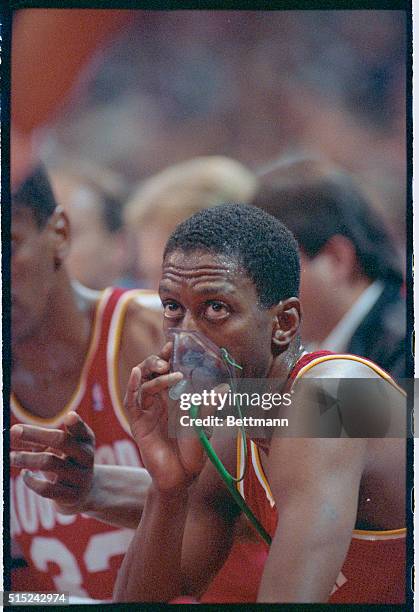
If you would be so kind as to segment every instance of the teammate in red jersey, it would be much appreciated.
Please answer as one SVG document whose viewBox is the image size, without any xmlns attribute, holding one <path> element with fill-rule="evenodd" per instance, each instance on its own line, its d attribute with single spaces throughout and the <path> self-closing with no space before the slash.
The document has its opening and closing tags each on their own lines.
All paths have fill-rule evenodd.
<svg viewBox="0 0 419 612">
<path fill-rule="evenodd" d="M 55 200 L 45 171 L 38 166 L 12 197 L 12 380 L 11 417 L 12 470 L 10 491 L 11 511 L 11 534 L 28 564 L 27 568 L 14 573 L 11 584 L 14 591 L 29 580 L 31 590 L 52 591 L 67 591 L 73 596 L 107 599 L 111 597 L 117 569 L 133 532 L 101 523 L 83 513 L 90 512 L 119 525 L 136 526 L 150 477 L 141 466 L 138 450 L 131 438 L 122 406 L 123 394 L 132 366 L 161 343 L 161 315 L 141 306 L 137 299 L 150 297 L 140 292 L 109 288 L 102 292 L 94 292 L 70 281 L 64 263 L 68 248 L 70 231 L 67 218 Z M 44 476 L 30 473 L 21 468 L 44 471 Z M 123 472 L 125 488 L 120 485 Z"/>
<path fill-rule="evenodd" d="M 275 433 L 266 439 L 248 440 L 248 467 L 241 493 L 272 538 L 257 596 L 259 602 L 324 602 L 328 601 L 400 603 L 405 595 L 405 441 L 401 437 L 383 438 L 382 425 L 391 409 L 393 418 L 404 420 L 404 397 L 391 378 L 373 364 L 353 355 L 305 354 L 298 336 L 301 309 L 298 298 L 299 268 L 297 245 L 291 235 L 278 220 L 251 206 L 226 205 L 199 212 L 177 228 L 166 245 L 160 289 L 166 327 L 201 332 L 219 347 L 224 347 L 243 369 L 239 377 L 266 380 L 278 390 L 293 389 L 296 397 L 284 413 L 305 437 Z M 168 408 L 168 389 L 183 378 L 180 372 L 169 372 L 173 346 L 169 342 L 159 353 L 148 358 L 132 371 L 125 402 L 132 431 L 152 480 L 142 518 L 120 570 L 115 590 L 116 600 L 139 601 L 168 601 L 182 594 L 200 596 L 229 554 L 239 510 L 210 461 L 204 461 L 199 441 L 189 436 L 170 437 L 164 416 Z M 359 395 L 355 380 L 368 378 L 375 383 L 384 379 L 387 397 L 379 404 L 382 414 L 376 431 L 367 426 L 362 437 L 357 422 L 369 422 L 371 398 Z M 342 408 L 340 431 L 319 438 L 303 427 L 316 414 L 328 413 L 330 398 Z M 215 429 L 212 444 L 230 473 L 236 470 L 236 444 L 224 436 L 222 427 Z M 327 381 L 350 383 L 343 396 L 332 385 L 323 393 Z M 304 400 L 304 379 L 316 392 L 309 403 Z"/>
</svg>

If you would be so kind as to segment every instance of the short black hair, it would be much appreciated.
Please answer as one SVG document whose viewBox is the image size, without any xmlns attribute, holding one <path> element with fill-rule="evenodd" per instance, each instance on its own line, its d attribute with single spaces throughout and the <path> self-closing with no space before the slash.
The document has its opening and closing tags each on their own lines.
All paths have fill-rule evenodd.
<svg viewBox="0 0 419 612">
<path fill-rule="evenodd" d="M 31 211 L 39 228 L 44 227 L 48 220 L 55 210 L 57 203 L 46 171 L 42 164 L 38 164 L 35 168 L 12 195 L 12 208 L 26 208 Z"/>
<path fill-rule="evenodd" d="M 123 216 L 122 212 L 125 201 L 121 201 L 120 199 L 113 195 L 103 192 L 101 199 L 102 210 L 105 226 L 110 233 L 118 232 L 123 226 Z"/>
<path fill-rule="evenodd" d="M 255 285 L 261 307 L 268 308 L 286 298 L 298 296 L 299 288 L 300 265 L 297 242 L 289 230 L 279 221 L 262 210 L 250 205 L 232 203 L 220 205 L 202 210 L 178 225 L 169 238 L 164 251 L 164 257 L 177 250 L 185 252 L 202 251 L 229 256 L 235 259 L 246 272 Z"/>
<path fill-rule="evenodd" d="M 99 169 L 91 168 L 87 165 L 87 169 L 69 169 L 66 174 L 82 187 L 86 188 L 90 191 L 97 202 L 99 207 L 99 213 L 106 229 L 110 233 L 118 232 L 123 226 L 123 211 L 124 205 L 128 196 L 128 191 L 122 184 L 111 184 L 111 180 L 107 180 L 106 172 L 102 176 Z M 64 168 L 64 175 L 66 171 Z"/>
<path fill-rule="evenodd" d="M 65 180 L 69 179 L 73 184 L 79 188 L 87 190 L 92 200 L 97 206 L 99 215 L 105 229 L 110 233 L 116 233 L 124 227 L 123 210 L 129 195 L 129 189 L 122 178 L 108 169 L 103 168 L 87 160 L 82 160 L 66 159 L 48 165 L 53 184 L 56 177 L 59 181 L 62 176 Z"/>
<path fill-rule="evenodd" d="M 347 238 L 354 246 L 360 267 L 364 275 L 371 279 L 391 279 L 401 282 L 402 278 L 397 250 L 384 221 L 381 216 L 368 201 L 351 176 L 339 170 L 325 175 L 305 177 L 297 176 L 289 179 L 285 177 L 281 180 L 261 188 L 252 203 L 283 222 L 292 231 L 305 254 L 311 258 L 315 257 L 334 235 L 341 235 Z"/>
</svg>

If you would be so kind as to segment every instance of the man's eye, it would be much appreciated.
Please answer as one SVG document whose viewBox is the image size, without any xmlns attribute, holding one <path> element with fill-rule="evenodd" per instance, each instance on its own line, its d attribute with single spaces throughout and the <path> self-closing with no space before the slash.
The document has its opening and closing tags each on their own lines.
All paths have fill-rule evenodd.
<svg viewBox="0 0 419 612">
<path fill-rule="evenodd" d="M 182 315 L 182 310 L 180 305 L 175 302 L 166 302 L 163 304 L 164 312 L 164 316 L 170 318 L 177 318 Z"/>
<path fill-rule="evenodd" d="M 212 301 L 207 303 L 205 309 L 205 317 L 210 320 L 217 320 L 222 319 L 228 316 L 230 312 L 228 307 L 224 303 L 216 301 Z"/>
</svg>

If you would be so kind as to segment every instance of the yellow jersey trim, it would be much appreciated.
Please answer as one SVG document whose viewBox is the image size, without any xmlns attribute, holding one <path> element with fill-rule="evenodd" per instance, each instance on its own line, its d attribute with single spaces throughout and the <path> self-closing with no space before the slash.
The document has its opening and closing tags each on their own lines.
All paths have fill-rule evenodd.
<svg viewBox="0 0 419 612">
<path fill-rule="evenodd" d="M 256 444 L 251 440 L 251 451 L 253 467 L 255 471 L 257 477 L 264 490 L 271 507 L 275 507 L 275 502 L 273 496 L 268 480 L 264 471 L 260 457 L 259 450 Z"/>
<path fill-rule="evenodd" d="M 407 528 L 400 528 L 402 529 L 388 530 L 379 531 L 371 530 L 362 530 L 354 529 L 352 537 L 355 539 L 360 539 L 374 541 L 380 540 L 401 539 L 405 538 L 407 533 Z"/>
<path fill-rule="evenodd" d="M 244 442 L 243 437 L 239 431 L 236 439 L 237 457 L 237 471 L 236 478 L 241 480 L 236 481 L 236 487 L 243 498 L 245 500 L 244 485 L 244 478 L 241 478 L 244 472 L 243 458 L 245 457 L 244 451 Z"/>
<path fill-rule="evenodd" d="M 130 427 L 125 412 L 122 400 L 122 395 L 119 377 L 119 359 L 122 333 L 127 309 L 131 301 L 136 298 L 141 298 L 142 295 L 151 295 L 156 293 L 151 290 L 141 289 L 134 289 L 126 292 L 121 296 L 117 304 L 113 313 L 109 330 L 107 350 L 108 387 L 114 411 L 121 425 L 126 432 L 131 435 Z"/>
<path fill-rule="evenodd" d="M 300 369 L 295 378 L 293 384 L 308 371 L 318 364 L 338 359 L 343 360 L 355 361 L 356 362 L 361 363 L 369 367 L 392 385 L 397 390 L 404 395 L 406 395 L 405 391 L 400 387 L 388 373 L 373 362 L 369 360 L 359 356 L 348 354 L 332 354 L 330 355 L 324 355 L 314 359 Z"/>
<path fill-rule="evenodd" d="M 33 414 L 23 407 L 13 392 L 11 394 L 10 401 L 12 410 L 16 417 L 22 422 L 28 424 L 34 424 L 53 427 L 61 424 L 62 420 L 67 413 L 71 411 L 77 411 L 80 402 L 85 392 L 86 386 L 86 381 L 93 357 L 97 349 L 102 325 L 102 315 L 111 293 L 113 289 L 109 288 L 102 291 L 95 308 L 92 330 L 89 346 L 76 389 L 63 409 L 62 409 L 53 417 L 46 418 Z"/>
</svg>

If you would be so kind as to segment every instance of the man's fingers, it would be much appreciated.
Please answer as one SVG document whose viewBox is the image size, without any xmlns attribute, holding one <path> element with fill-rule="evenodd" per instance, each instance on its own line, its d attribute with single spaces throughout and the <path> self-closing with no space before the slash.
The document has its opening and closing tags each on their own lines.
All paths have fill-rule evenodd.
<svg viewBox="0 0 419 612">
<path fill-rule="evenodd" d="M 64 418 L 64 424 L 67 430 L 72 436 L 78 440 L 88 442 L 92 442 L 94 445 L 95 438 L 94 434 L 90 427 L 85 423 L 77 413 L 72 411 L 67 414 Z"/>
<path fill-rule="evenodd" d="M 180 372 L 174 372 L 169 374 L 163 375 L 142 384 L 141 389 L 141 395 L 143 398 L 146 394 L 149 395 L 155 395 L 169 388 L 183 379 L 183 374 Z"/>
<path fill-rule="evenodd" d="M 128 382 L 127 389 L 124 400 L 124 405 L 128 413 L 133 410 L 137 407 L 137 399 L 141 384 L 141 371 L 140 366 L 135 366 L 132 371 Z"/>
<path fill-rule="evenodd" d="M 11 444 L 13 445 L 20 442 L 28 442 L 60 449 L 66 438 L 66 433 L 58 429 L 47 429 L 47 428 L 23 424 L 15 425 L 10 429 Z"/>
<path fill-rule="evenodd" d="M 64 484 L 60 482 L 54 483 L 37 477 L 28 470 L 23 470 L 22 473 L 23 479 L 26 485 L 36 493 L 44 497 L 52 499 L 60 499 L 60 502 L 73 502 L 77 493 L 77 489 L 73 486 Z"/>
<path fill-rule="evenodd" d="M 183 376 L 181 372 L 177 372 L 159 376 L 158 377 L 141 384 L 142 377 L 142 366 L 136 366 L 131 373 L 124 402 L 125 406 L 128 411 L 136 410 L 138 407 L 143 408 L 143 400 L 146 395 L 155 395 L 167 389 L 181 380 Z"/>
<path fill-rule="evenodd" d="M 27 468 L 33 470 L 38 470 L 55 472 L 63 467 L 65 460 L 51 453 L 16 452 L 12 452 L 10 455 L 10 461 L 12 466 L 20 468 Z"/>
<path fill-rule="evenodd" d="M 94 461 L 94 449 L 93 445 L 76 441 L 69 440 L 67 444 L 63 445 L 63 452 L 58 455 L 50 447 L 43 451 L 36 450 L 31 452 L 27 451 L 12 451 L 10 454 L 11 465 L 15 467 L 26 467 L 31 469 L 50 470 L 54 471 L 60 468 L 66 469 L 72 471 L 74 468 L 85 469 L 91 468 Z"/>
<path fill-rule="evenodd" d="M 130 376 L 124 401 L 125 406 L 128 409 L 137 407 L 138 400 L 142 390 L 141 386 L 148 381 L 160 377 L 169 372 L 170 368 L 169 360 L 172 352 L 173 342 L 169 341 L 164 345 L 159 355 L 151 355 L 133 369 Z"/>
<path fill-rule="evenodd" d="M 139 366 L 141 373 L 141 379 L 143 383 L 157 375 L 161 375 L 167 373 L 170 369 L 170 365 L 168 361 L 157 355 L 151 355 L 144 360 Z"/>
<path fill-rule="evenodd" d="M 166 361 L 170 361 L 169 360 L 172 354 L 173 346 L 173 342 L 169 340 L 163 347 L 159 354 L 160 357 Z"/>
<path fill-rule="evenodd" d="M 66 486 L 79 487 L 84 476 L 83 469 L 80 465 L 75 465 L 67 458 L 63 459 L 50 453 L 40 453 L 18 452 L 16 453 L 11 453 L 11 463 L 14 467 L 27 469 L 35 471 L 40 471 L 47 476 L 48 479 L 54 483 L 60 483 Z"/>
<path fill-rule="evenodd" d="M 74 463 L 82 467 L 88 468 L 92 466 L 94 462 L 95 447 L 93 441 L 83 442 L 78 439 L 73 439 L 69 438 L 67 444 L 63 445 L 64 456 L 70 463 Z"/>
<path fill-rule="evenodd" d="M 39 444 L 22 440 L 21 439 L 11 438 L 10 441 L 10 445 L 12 450 L 17 450 L 40 451 L 44 451 L 49 447 L 44 444 Z"/>
<path fill-rule="evenodd" d="M 10 431 L 11 445 L 12 449 L 18 451 L 33 451 L 42 455 L 49 452 L 74 462 L 78 463 L 82 466 L 87 467 L 93 463 L 95 438 L 92 431 L 81 419 L 75 412 L 67 414 L 64 420 L 67 431 L 20 424 L 12 427 Z"/>
</svg>

